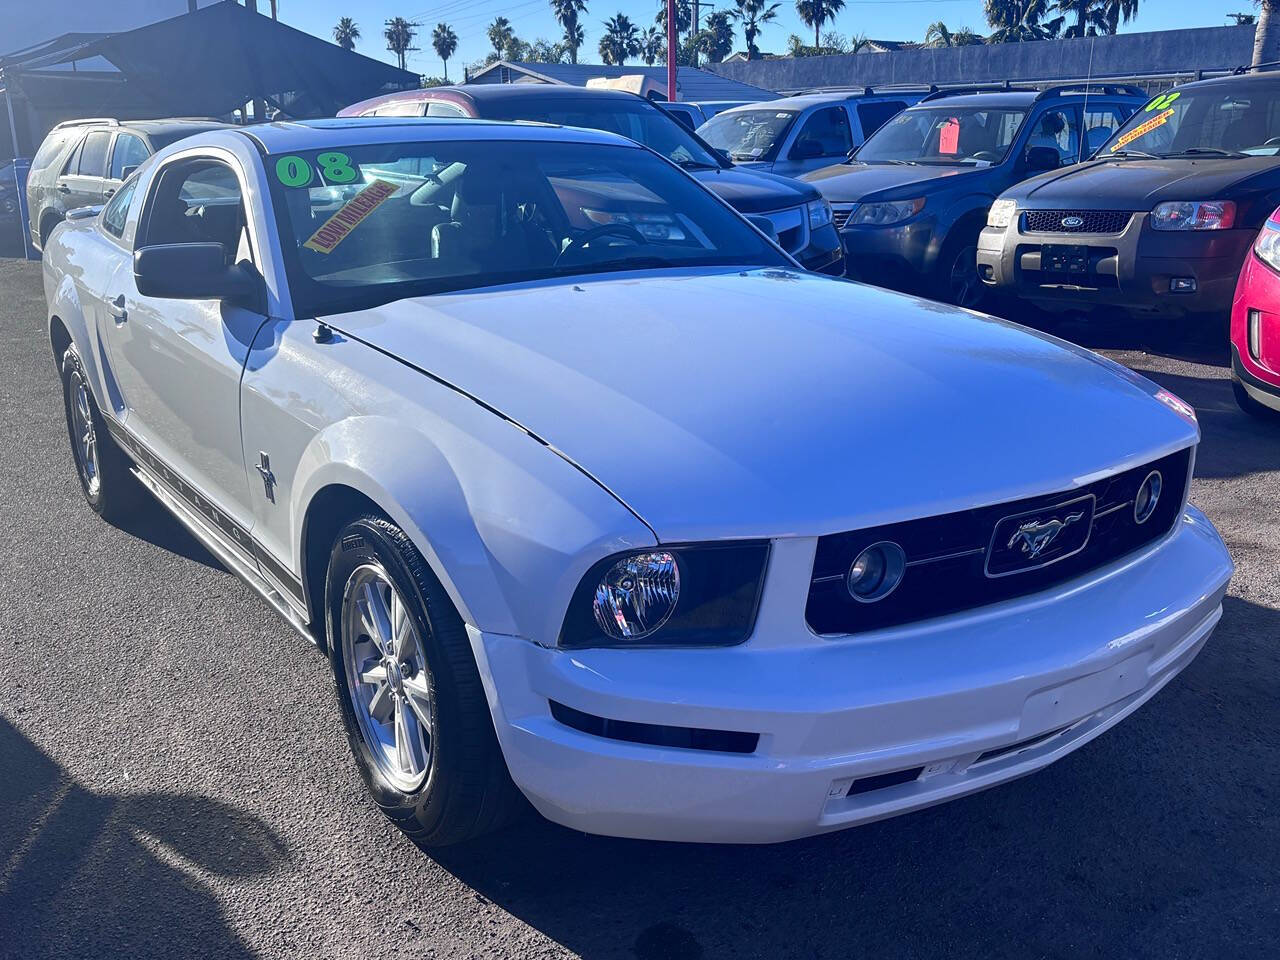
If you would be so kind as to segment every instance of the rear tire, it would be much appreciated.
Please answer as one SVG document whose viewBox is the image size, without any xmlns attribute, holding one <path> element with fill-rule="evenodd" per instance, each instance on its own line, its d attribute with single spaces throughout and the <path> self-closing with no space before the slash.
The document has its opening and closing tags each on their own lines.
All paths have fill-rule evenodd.
<svg viewBox="0 0 1280 960">
<path fill-rule="evenodd" d="M 110 436 L 89 384 L 89 379 L 76 349 L 73 345 L 64 354 L 62 361 L 63 396 L 69 439 L 83 494 L 91 509 L 108 521 L 119 521 L 136 511 L 143 501 L 144 490 L 131 471 L 132 463 Z"/>
<path fill-rule="evenodd" d="M 1249 395 L 1242 384 L 1233 377 L 1232 382 L 1233 394 L 1238 405 L 1244 412 L 1254 418 L 1273 424 L 1280 424 L 1280 412 L 1272 409 L 1262 404 Z"/>
<path fill-rule="evenodd" d="M 465 841 L 501 827 L 523 809 L 526 802 L 509 777 L 463 621 L 417 549 L 397 526 L 379 515 L 366 515 L 345 526 L 338 534 L 330 556 L 326 581 L 326 627 L 336 690 L 349 743 L 368 790 L 383 813 L 422 846 L 442 846 Z"/>
</svg>

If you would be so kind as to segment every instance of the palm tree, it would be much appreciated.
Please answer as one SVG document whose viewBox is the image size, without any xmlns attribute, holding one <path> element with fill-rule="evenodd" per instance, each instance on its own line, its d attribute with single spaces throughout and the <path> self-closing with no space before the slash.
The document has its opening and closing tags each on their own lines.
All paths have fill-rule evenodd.
<svg viewBox="0 0 1280 960">
<path fill-rule="evenodd" d="M 755 43 L 756 38 L 764 25 L 777 20 L 777 11 L 780 6 L 779 1 L 766 5 L 766 0 L 735 0 L 736 9 L 729 12 L 732 17 L 742 23 L 749 60 L 759 59 L 759 50 Z"/>
<path fill-rule="evenodd" d="M 985 15 L 993 30 L 987 42 L 995 43 L 1018 42 L 1047 39 L 1053 36 L 1051 26 L 1041 22 L 1048 10 L 1049 0 L 985 0 Z"/>
<path fill-rule="evenodd" d="M 925 33 L 924 42 L 924 47 L 950 47 L 954 45 L 952 33 L 943 21 L 935 21 L 928 26 Z"/>
<path fill-rule="evenodd" d="M 400 69 L 406 69 L 406 53 L 411 49 L 418 25 L 401 17 L 396 17 L 388 21 L 383 35 L 387 41 L 387 49 L 396 54 Z"/>
<path fill-rule="evenodd" d="M 444 79 L 448 81 L 447 61 L 456 51 L 458 44 L 458 38 L 455 32 L 448 24 L 442 22 L 437 24 L 432 34 L 432 44 L 435 51 L 442 61 L 444 68 Z"/>
<path fill-rule="evenodd" d="M 1103 12 L 1108 27 L 1107 32 L 1114 35 L 1118 30 L 1119 23 L 1128 23 L 1136 16 L 1138 7 L 1138 0 L 1103 0 Z"/>
<path fill-rule="evenodd" d="M 704 29 L 697 35 L 700 48 L 711 63 L 719 63 L 733 51 L 733 30 L 731 14 L 726 11 L 714 11 L 706 16 Z"/>
<path fill-rule="evenodd" d="M 796 0 L 795 5 L 797 13 L 802 21 L 814 30 L 814 46 L 815 54 L 821 54 L 820 31 L 822 26 L 833 19 L 845 7 L 845 0 Z"/>
<path fill-rule="evenodd" d="M 640 32 L 634 23 L 623 13 L 619 13 L 604 22 L 605 32 L 598 44 L 599 53 L 604 63 L 610 65 L 623 65 L 628 57 L 637 55 L 641 48 Z"/>
<path fill-rule="evenodd" d="M 1052 8 L 1059 16 L 1047 24 L 1053 32 L 1067 39 L 1104 34 L 1108 32 L 1106 15 L 1103 8 L 1103 0 L 1054 0 Z M 1068 23 L 1069 19 L 1075 22 Z"/>
<path fill-rule="evenodd" d="M 586 13 L 586 0 L 550 0 L 553 16 L 563 29 L 564 43 L 569 50 L 571 63 L 577 64 L 578 49 L 584 39 L 584 32 L 580 24 L 580 17 Z"/>
<path fill-rule="evenodd" d="M 980 45 L 986 42 L 986 39 L 968 27 L 962 27 L 951 34 L 952 46 Z"/>
<path fill-rule="evenodd" d="M 848 53 L 855 54 L 861 53 L 864 49 L 870 46 L 871 41 L 864 32 L 851 37 L 849 46 Z"/>
<path fill-rule="evenodd" d="M 487 36 L 495 52 L 501 57 L 514 38 L 514 31 L 508 19 L 499 15 L 487 28 Z"/>
<path fill-rule="evenodd" d="M 354 20 L 349 17 L 341 17 L 333 29 L 333 40 L 342 48 L 349 51 L 353 50 L 356 42 L 361 36 L 360 29 Z"/>
<path fill-rule="evenodd" d="M 656 26 L 651 26 L 641 34 L 640 47 L 640 55 L 646 65 L 652 66 L 660 60 L 664 59 L 666 52 L 666 35 Z"/>
<path fill-rule="evenodd" d="M 1252 64 L 1256 66 L 1266 63 L 1272 63 L 1280 59 L 1280 0 L 1260 0 L 1260 9 L 1256 27 Z"/>
</svg>

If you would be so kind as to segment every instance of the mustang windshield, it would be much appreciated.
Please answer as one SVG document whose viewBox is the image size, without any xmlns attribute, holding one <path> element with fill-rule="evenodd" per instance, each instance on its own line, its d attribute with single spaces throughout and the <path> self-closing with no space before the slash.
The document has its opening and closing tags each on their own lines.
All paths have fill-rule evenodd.
<svg viewBox="0 0 1280 960">
<path fill-rule="evenodd" d="M 1098 158 L 1129 155 L 1134 156 L 1273 156 L 1280 153 L 1280 86 L 1270 84 L 1240 83 L 1207 86 L 1162 94 L 1134 114 L 1098 152 Z"/>
<path fill-rule="evenodd" d="M 888 121 L 868 139 L 856 153 L 856 161 L 863 163 L 909 163 L 984 165 L 1000 162 L 1006 155 L 1026 116 L 1026 110 L 1015 108 L 957 107 L 944 105 L 908 108 Z"/>
<path fill-rule="evenodd" d="M 698 134 L 714 148 L 725 151 L 735 161 L 772 160 L 798 114 L 794 111 L 771 109 L 753 109 L 722 112 L 699 127 Z"/>
<path fill-rule="evenodd" d="M 356 146 L 269 156 L 266 160 L 296 310 L 302 315 L 358 309 L 415 295 L 577 274 L 672 266 L 791 266 L 783 255 L 729 209 L 678 170 L 650 152 L 633 147 L 532 141 L 437 141 Z"/>
</svg>

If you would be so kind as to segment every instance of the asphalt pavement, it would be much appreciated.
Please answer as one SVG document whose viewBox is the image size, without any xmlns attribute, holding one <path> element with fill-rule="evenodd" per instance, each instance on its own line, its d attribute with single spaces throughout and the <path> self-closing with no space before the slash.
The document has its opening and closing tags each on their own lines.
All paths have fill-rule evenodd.
<svg viewBox="0 0 1280 960">
<path fill-rule="evenodd" d="M 590 837 L 536 819 L 469 846 L 426 854 L 389 826 L 367 799 L 342 734 L 326 662 L 160 509 L 120 529 L 99 521 L 80 500 L 45 330 L 39 264 L 0 260 L 0 501 L 7 532 L 0 547 L 0 957 L 541 958 L 810 958 L 1162 958 L 1271 958 L 1280 954 L 1280 427 L 1255 423 L 1235 409 L 1219 347 L 1189 348 L 1140 324 L 1069 324 L 1056 329 L 1154 378 L 1197 407 L 1204 433 L 1192 497 L 1220 527 L 1239 566 L 1221 624 L 1199 658 L 1141 711 L 1087 747 L 1033 777 L 927 811 L 828 836 L 769 847 L 688 846 Z"/>
</svg>

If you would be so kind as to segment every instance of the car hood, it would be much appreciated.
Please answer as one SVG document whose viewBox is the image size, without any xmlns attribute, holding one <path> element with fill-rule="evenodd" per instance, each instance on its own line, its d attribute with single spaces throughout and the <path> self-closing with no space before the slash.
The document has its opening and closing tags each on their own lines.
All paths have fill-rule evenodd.
<svg viewBox="0 0 1280 960">
<path fill-rule="evenodd" d="M 1004 197 L 1027 202 L 1031 206 L 1039 208 L 1061 208 L 1146 210 L 1163 201 L 1229 199 L 1225 193 L 1257 175 L 1276 171 L 1280 164 L 1276 157 L 1249 157 L 1243 158 L 1095 160 L 1034 177 L 1005 192 Z"/>
<path fill-rule="evenodd" d="M 817 170 L 804 175 L 803 180 L 816 186 L 830 202 L 859 202 L 881 192 L 923 183 L 953 185 L 956 177 L 973 178 L 990 169 L 959 165 L 864 164 L 855 162 L 850 164 L 843 163 Z"/>
<path fill-rule="evenodd" d="M 691 171 L 697 180 L 742 213 L 759 213 L 795 206 L 801 203 L 819 198 L 819 192 L 814 188 L 794 179 L 776 175 L 763 171 L 732 167 L 728 169 Z"/>
<path fill-rule="evenodd" d="M 325 319 L 341 333 L 369 343 L 490 405 L 596 479 L 643 519 L 664 542 L 819 534 L 937 514 L 1069 488 L 1195 442 L 1196 429 L 1153 398 L 1154 385 L 1091 353 L 996 319 L 862 285 L 786 270 L 650 271 L 523 284 L 406 300 Z"/>
</svg>

